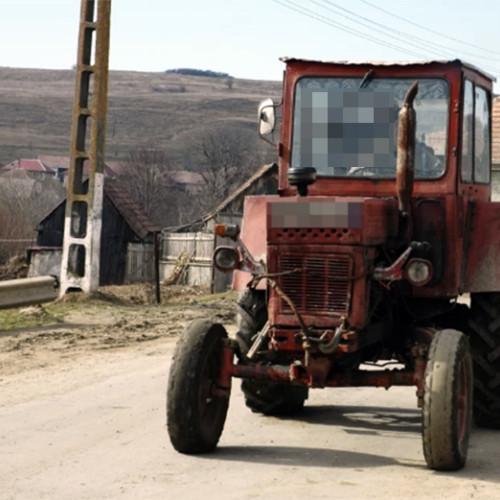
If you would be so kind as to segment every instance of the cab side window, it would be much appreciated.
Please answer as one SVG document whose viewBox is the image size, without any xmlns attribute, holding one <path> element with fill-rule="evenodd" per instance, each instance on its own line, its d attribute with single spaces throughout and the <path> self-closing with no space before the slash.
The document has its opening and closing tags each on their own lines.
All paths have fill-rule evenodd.
<svg viewBox="0 0 500 500">
<path fill-rule="evenodd" d="M 466 79 L 464 89 L 463 106 L 462 129 L 461 165 L 461 171 L 462 181 L 468 183 L 472 182 L 473 176 L 473 162 L 474 116 L 474 91 L 472 82 Z"/>
<path fill-rule="evenodd" d="M 489 118 L 490 114 L 489 107 L 489 96 L 483 88 L 475 87 L 475 119 L 474 161 L 474 181 L 480 183 L 488 183 L 490 179 L 490 125 Z"/>
<path fill-rule="evenodd" d="M 490 135 L 490 123 L 489 94 L 485 89 L 475 86 L 471 81 L 466 80 L 464 85 L 461 152 L 461 173 L 462 181 L 467 183 L 471 182 L 487 184 L 490 180 L 490 156 L 491 152 Z"/>
</svg>

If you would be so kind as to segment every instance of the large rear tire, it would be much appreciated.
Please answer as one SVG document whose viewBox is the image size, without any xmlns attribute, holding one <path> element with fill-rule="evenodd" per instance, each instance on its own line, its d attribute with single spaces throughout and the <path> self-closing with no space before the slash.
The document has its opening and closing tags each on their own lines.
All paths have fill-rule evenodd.
<svg viewBox="0 0 500 500">
<path fill-rule="evenodd" d="M 466 463 L 472 416 L 472 403 L 473 375 L 472 360 L 468 341 L 465 335 L 457 330 L 446 329 L 437 332 L 432 341 L 429 351 L 424 383 L 424 398 L 422 412 L 422 430 L 424 455 L 428 466 L 432 469 L 447 471 L 457 470 L 463 467 Z"/>
<path fill-rule="evenodd" d="M 241 386 L 245 399 L 245 403 L 253 412 L 262 413 L 266 415 L 283 416 L 293 415 L 301 410 L 308 396 L 308 388 L 306 387 L 244 379 Z M 236 335 L 243 361 L 254 340 L 257 333 L 265 326 L 268 317 L 264 291 L 248 289 L 242 294 L 238 303 L 239 314 L 238 319 L 238 330 Z"/>
<path fill-rule="evenodd" d="M 170 370 L 167 391 L 167 427 L 171 443 L 177 451 L 188 454 L 205 453 L 215 449 L 223 429 L 228 409 L 230 391 L 217 390 L 216 383 L 221 371 L 223 341 L 228 335 L 222 325 L 205 320 L 196 320 L 184 331 L 177 344 Z"/>
<path fill-rule="evenodd" d="M 469 324 L 470 340 L 474 366 L 474 420 L 477 425 L 485 427 L 500 429 L 500 293 L 479 293 L 471 295 L 471 306 Z"/>
</svg>

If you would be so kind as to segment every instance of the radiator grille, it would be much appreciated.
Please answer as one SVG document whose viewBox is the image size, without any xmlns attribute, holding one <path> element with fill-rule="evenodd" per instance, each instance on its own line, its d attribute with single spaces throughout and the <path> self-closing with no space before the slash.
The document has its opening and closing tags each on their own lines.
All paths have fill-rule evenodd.
<svg viewBox="0 0 500 500">
<path fill-rule="evenodd" d="M 342 314 L 348 312 L 350 289 L 351 289 L 352 261 L 348 255 L 336 254 L 325 256 L 317 256 L 283 255 L 279 257 L 278 267 L 282 272 L 300 270 L 281 276 L 278 282 L 279 286 L 293 302 L 301 313 L 310 312 L 338 313 Z M 282 300 L 281 305 L 282 312 L 290 312 L 290 306 Z"/>
</svg>

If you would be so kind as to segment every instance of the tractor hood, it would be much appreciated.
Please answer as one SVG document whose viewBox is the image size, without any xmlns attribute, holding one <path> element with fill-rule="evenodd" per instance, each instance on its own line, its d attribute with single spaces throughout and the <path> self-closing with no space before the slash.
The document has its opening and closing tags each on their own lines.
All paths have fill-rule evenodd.
<svg viewBox="0 0 500 500">
<path fill-rule="evenodd" d="M 350 197 L 306 197 L 250 196 L 245 199 L 241 238 L 246 247 L 256 260 L 266 262 L 268 245 L 341 245 L 374 246 L 386 243 L 398 235 L 398 201 L 394 198 Z M 234 279 L 234 289 L 243 290 L 250 279 L 249 274 L 236 271 Z"/>
<path fill-rule="evenodd" d="M 398 224 L 398 213 L 396 199 L 367 198 L 325 197 L 305 198 L 283 198 L 271 201 L 267 205 L 267 237 L 268 243 L 276 244 L 283 243 L 319 243 L 361 245 L 371 246 L 386 243 L 389 239 L 397 236 Z"/>
</svg>

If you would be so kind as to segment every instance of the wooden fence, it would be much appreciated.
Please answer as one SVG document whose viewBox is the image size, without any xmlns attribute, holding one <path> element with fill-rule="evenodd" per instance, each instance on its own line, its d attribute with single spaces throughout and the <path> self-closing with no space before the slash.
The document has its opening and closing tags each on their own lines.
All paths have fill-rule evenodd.
<svg viewBox="0 0 500 500">
<path fill-rule="evenodd" d="M 160 279 L 163 280 L 171 275 L 175 268 L 176 262 L 181 254 L 186 254 L 190 256 L 190 260 L 182 279 L 182 284 L 211 286 L 213 278 L 212 258 L 214 250 L 214 234 L 210 233 L 196 232 L 191 232 L 187 233 L 165 233 L 161 235 L 160 254 Z"/>
<path fill-rule="evenodd" d="M 152 244 L 134 243 L 128 243 L 127 248 L 127 253 L 125 279 L 125 283 L 129 283 L 150 282 L 154 281 L 154 247 Z"/>
</svg>

